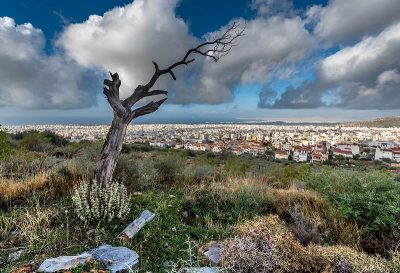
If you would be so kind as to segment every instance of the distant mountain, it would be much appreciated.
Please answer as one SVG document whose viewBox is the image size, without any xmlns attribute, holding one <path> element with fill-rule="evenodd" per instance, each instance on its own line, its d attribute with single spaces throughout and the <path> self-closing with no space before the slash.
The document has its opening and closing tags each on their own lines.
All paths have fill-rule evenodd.
<svg viewBox="0 0 400 273">
<path fill-rule="evenodd" d="M 400 117 L 387 117 L 383 118 L 380 118 L 372 120 L 364 121 L 348 122 L 341 124 L 345 127 L 379 127 L 383 128 L 394 127 L 400 127 Z"/>
</svg>

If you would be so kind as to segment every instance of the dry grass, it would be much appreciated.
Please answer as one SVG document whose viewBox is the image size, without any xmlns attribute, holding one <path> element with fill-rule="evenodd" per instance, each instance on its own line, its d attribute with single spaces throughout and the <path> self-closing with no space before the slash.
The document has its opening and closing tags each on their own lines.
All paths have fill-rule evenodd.
<svg viewBox="0 0 400 273">
<path fill-rule="evenodd" d="M 210 228 L 223 227 L 220 219 L 231 219 L 228 224 L 235 224 L 247 219 L 262 215 L 267 215 L 273 213 L 278 215 L 289 224 L 289 228 L 304 246 L 310 243 L 318 243 L 341 244 L 357 248 L 360 244 L 360 233 L 356 224 L 350 221 L 346 221 L 333 204 L 316 192 L 302 189 L 299 185 L 294 184 L 287 188 L 274 188 L 262 178 L 256 177 L 235 177 L 229 176 L 224 181 L 207 184 L 191 185 L 187 195 L 187 210 L 204 216 L 202 224 Z M 195 211 L 192 207 L 202 207 L 203 211 Z M 224 215 L 230 214 L 229 218 Z"/>
<path fill-rule="evenodd" d="M 361 238 L 360 232 L 356 223 L 344 219 L 333 205 L 325 198 L 316 192 L 312 191 L 299 189 L 293 184 L 289 189 L 274 189 L 272 193 L 276 201 L 276 213 L 288 221 L 292 223 L 291 230 L 300 241 L 305 245 L 309 243 L 321 243 L 321 242 L 347 245 L 355 248 L 359 248 Z"/>
<path fill-rule="evenodd" d="M 85 229 L 75 223 L 75 216 L 70 205 L 64 205 L 60 203 L 52 205 L 40 203 L 37 199 L 39 197 L 33 197 L 25 207 L 14 210 L 6 214 L 0 216 L 0 256 L 3 256 L 1 252 L 8 253 L 13 249 L 21 247 L 25 249 L 24 255 L 33 256 L 38 254 L 48 256 L 54 256 L 64 252 L 72 246 L 83 244 L 90 239 L 86 233 Z"/>
<path fill-rule="evenodd" d="M 32 193 L 42 191 L 48 198 L 55 197 L 62 197 L 69 193 L 72 188 L 78 181 L 87 180 L 91 180 L 88 172 L 83 167 L 79 168 L 75 161 L 70 162 L 66 162 L 66 164 L 60 168 L 40 172 L 34 175 L 26 175 L 25 179 L 11 178 L 0 178 L 0 205 L 7 207 L 12 206 L 16 204 L 25 203 L 26 199 L 29 199 Z"/>
<path fill-rule="evenodd" d="M 227 272 L 232 273 L 256 272 L 260 273 L 285 272 L 312 272 L 311 256 L 306 249 L 302 247 L 277 216 L 268 216 L 266 217 L 261 217 L 251 221 L 247 221 L 240 225 L 236 229 L 236 237 L 232 240 L 226 240 L 227 249 L 222 252 L 221 259 L 222 266 Z"/>
<path fill-rule="evenodd" d="M 40 190 L 47 188 L 48 184 L 49 172 L 43 172 L 31 177 L 24 180 L 17 180 L 4 178 L 0 178 L 0 203 L 5 203 L 9 201 L 23 196 L 33 191 Z"/>
<path fill-rule="evenodd" d="M 330 273 L 342 272 L 361 273 L 398 273 L 400 269 L 400 262 L 397 260 L 398 254 L 395 254 L 391 260 L 387 260 L 380 257 L 366 254 L 344 246 L 323 246 L 311 245 L 308 249 L 313 256 L 314 262 L 323 272 Z"/>
<path fill-rule="evenodd" d="M 283 273 L 298 272 L 296 273 L 309 272 L 334 273 L 400 273 L 400 252 L 393 253 L 391 260 L 387 260 L 378 256 L 369 255 L 344 246 L 323 246 L 311 244 L 307 247 L 302 246 L 276 214 L 264 217 L 260 217 L 253 220 L 244 222 L 237 227 L 235 232 L 236 236 L 225 241 L 226 249 L 222 251 L 221 260 L 221 264 L 224 272 L 231 273 L 270 273 L 274 272 Z"/>
</svg>

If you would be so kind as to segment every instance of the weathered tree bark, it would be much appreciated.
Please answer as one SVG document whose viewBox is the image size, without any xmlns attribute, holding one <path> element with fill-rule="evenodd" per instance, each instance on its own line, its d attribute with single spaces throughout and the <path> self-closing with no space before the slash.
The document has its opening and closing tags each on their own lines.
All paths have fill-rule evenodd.
<svg viewBox="0 0 400 273">
<path fill-rule="evenodd" d="M 126 132 L 127 127 L 129 123 L 129 120 L 120 117 L 116 115 L 114 115 L 113 121 L 108 133 L 101 153 L 101 157 L 97 163 L 96 180 L 103 185 L 108 182 L 112 178 L 122 147 Z"/>
<path fill-rule="evenodd" d="M 182 60 L 175 63 L 165 69 L 160 69 L 157 63 L 153 61 L 155 71 L 149 82 L 145 85 L 139 85 L 129 97 L 124 100 L 120 100 L 119 95 L 119 88 L 121 84 L 118 73 L 111 74 L 111 80 L 107 79 L 104 80 L 105 87 L 103 92 L 114 112 L 114 117 L 103 147 L 100 158 L 96 167 L 95 180 L 103 186 L 111 182 L 118 158 L 120 154 L 128 125 L 133 119 L 143 115 L 149 114 L 157 110 L 160 106 L 167 98 L 162 99 L 158 101 L 152 101 L 145 105 L 132 110 L 132 107 L 139 101 L 144 98 L 159 95 L 167 95 L 169 92 L 162 90 L 150 90 L 157 81 L 159 77 L 165 74 L 170 74 L 173 79 L 176 80 L 173 69 L 181 65 L 188 65 L 196 59 L 188 59 L 191 54 L 199 54 L 210 58 L 216 62 L 222 57 L 228 54 L 234 45 L 234 41 L 239 37 L 243 35 L 244 29 L 238 31 L 238 23 L 232 23 L 234 24 L 218 37 L 211 41 L 205 42 L 187 51 Z"/>
</svg>

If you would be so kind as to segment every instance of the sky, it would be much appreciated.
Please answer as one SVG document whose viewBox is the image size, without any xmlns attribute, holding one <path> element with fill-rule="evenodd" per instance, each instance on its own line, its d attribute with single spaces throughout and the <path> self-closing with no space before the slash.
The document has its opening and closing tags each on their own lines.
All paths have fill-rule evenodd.
<svg viewBox="0 0 400 273">
<path fill-rule="evenodd" d="M 121 97 L 127 97 L 138 85 L 147 83 L 153 72 L 153 60 L 166 67 L 182 58 L 188 49 L 220 33 L 235 21 L 245 28 L 245 35 L 239 38 L 230 53 L 216 63 L 210 59 L 195 55 L 196 61 L 188 66 L 176 69 L 177 82 L 166 75 L 158 81 L 155 88 L 169 91 L 167 102 L 156 112 L 139 118 L 132 122 L 167 122 L 304 121 L 334 121 L 357 120 L 400 115 L 400 1 L 396 0 L 292 0 L 99 0 L 95 2 L 87 0 L 1 0 L 0 6 L 0 124 L 88 124 L 109 123 L 113 114 L 102 92 L 102 83 L 108 72 L 118 72 L 122 80 Z"/>
</svg>

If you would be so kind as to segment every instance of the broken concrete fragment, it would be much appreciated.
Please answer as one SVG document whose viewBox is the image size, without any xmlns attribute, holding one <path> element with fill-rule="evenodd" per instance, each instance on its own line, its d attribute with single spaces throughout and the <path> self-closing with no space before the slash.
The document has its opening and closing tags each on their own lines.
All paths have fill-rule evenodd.
<svg viewBox="0 0 400 273">
<path fill-rule="evenodd" d="M 147 221 L 145 222 L 149 222 L 151 221 L 155 218 L 155 214 L 150 211 L 146 209 L 147 210 L 145 210 L 141 213 L 139 217 L 144 219 Z"/>
<path fill-rule="evenodd" d="M 96 260 L 101 261 L 111 273 L 116 273 L 131 272 L 138 267 L 139 263 L 139 255 L 134 251 L 125 247 L 113 247 L 107 244 L 104 244 L 100 246 L 87 252 L 90 255 Z"/>
<path fill-rule="evenodd" d="M 130 239 L 138 233 L 141 228 L 147 223 L 151 221 L 155 218 L 155 214 L 151 212 L 148 210 L 144 210 L 141 214 L 122 231 L 121 236 L 125 236 Z"/>
<path fill-rule="evenodd" d="M 185 268 L 179 271 L 179 273 L 217 273 L 219 272 L 217 267 L 194 267 L 192 268 Z"/>
<path fill-rule="evenodd" d="M 215 266 L 220 264 L 220 255 L 222 250 L 226 248 L 225 244 L 218 242 L 219 243 L 215 243 L 208 246 L 206 251 L 202 254 L 205 256 L 206 256 L 211 263 L 211 264 Z"/>
<path fill-rule="evenodd" d="M 91 255 L 87 253 L 82 253 L 81 255 L 73 256 L 63 256 L 55 258 L 48 259 L 43 262 L 38 269 L 38 272 L 46 272 L 48 273 L 57 272 L 61 270 L 67 270 L 75 267 L 79 265 L 84 264 L 91 259 L 93 259 Z"/>
</svg>

